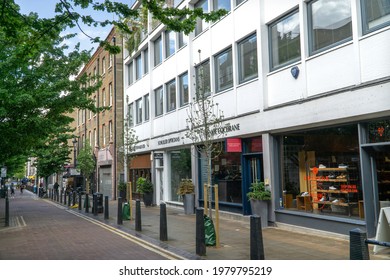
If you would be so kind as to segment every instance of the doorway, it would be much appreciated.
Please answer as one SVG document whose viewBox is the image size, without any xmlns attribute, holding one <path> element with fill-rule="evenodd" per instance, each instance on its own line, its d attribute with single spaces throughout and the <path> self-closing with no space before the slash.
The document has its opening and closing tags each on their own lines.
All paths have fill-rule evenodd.
<svg viewBox="0 0 390 280">
<path fill-rule="evenodd" d="M 242 193 L 243 200 L 243 209 L 244 215 L 250 215 L 251 211 L 250 204 L 246 195 L 249 191 L 251 184 L 257 181 L 264 181 L 264 175 L 262 171 L 263 165 L 263 159 L 262 154 L 252 154 L 248 155 L 243 155 L 243 194 Z"/>
</svg>

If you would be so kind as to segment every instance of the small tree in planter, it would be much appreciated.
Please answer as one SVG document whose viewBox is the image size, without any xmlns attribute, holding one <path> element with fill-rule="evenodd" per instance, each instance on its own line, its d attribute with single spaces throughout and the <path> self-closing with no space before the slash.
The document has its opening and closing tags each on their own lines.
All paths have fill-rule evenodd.
<svg viewBox="0 0 390 280">
<path fill-rule="evenodd" d="M 250 187 L 250 192 L 247 193 L 247 196 L 250 201 L 252 213 L 253 215 L 257 215 L 261 217 L 261 221 L 262 227 L 263 228 L 268 226 L 268 201 L 271 200 L 271 193 L 267 188 L 266 190 L 264 182 L 261 182 L 257 181 L 253 183 L 252 183 Z"/>
<path fill-rule="evenodd" d="M 153 201 L 153 186 L 152 182 L 148 179 L 141 177 L 137 179 L 136 186 L 136 192 L 143 195 L 143 199 L 145 206 L 151 206 Z"/>
<path fill-rule="evenodd" d="M 185 214 L 194 214 L 195 212 L 195 187 L 191 179 L 182 179 L 179 186 L 177 193 L 177 194 L 182 196 L 184 205 Z"/>
</svg>

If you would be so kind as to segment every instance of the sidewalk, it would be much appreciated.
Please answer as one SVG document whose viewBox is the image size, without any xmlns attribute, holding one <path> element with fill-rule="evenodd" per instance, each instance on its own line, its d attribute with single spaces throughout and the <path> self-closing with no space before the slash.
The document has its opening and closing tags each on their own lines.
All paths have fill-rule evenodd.
<svg viewBox="0 0 390 280">
<path fill-rule="evenodd" d="M 337 235 L 326 232 L 314 231 L 309 232 L 303 228 L 279 225 L 279 227 L 268 227 L 262 230 L 265 258 L 267 260 L 349 260 L 349 236 Z M 168 241 L 163 242 L 159 241 L 160 221 L 160 206 L 145 207 L 141 201 L 141 216 L 142 232 L 135 231 L 135 200 L 132 204 L 132 220 L 123 220 L 123 225 L 117 225 L 117 201 L 109 201 L 109 220 L 104 220 L 104 213 L 100 213 L 96 216 L 89 212 L 89 216 L 119 228 L 163 247 L 169 246 L 170 250 L 178 249 L 198 258 L 195 254 L 196 250 L 195 243 L 196 238 L 195 233 L 196 215 L 184 215 L 184 209 L 172 206 L 167 206 Z M 199 258 L 209 260 L 250 260 L 250 217 L 220 212 L 220 248 L 206 247 L 206 255 Z M 389 260 L 390 254 L 373 255 L 370 246 L 370 259 Z M 85 214 L 84 208 L 81 212 Z"/>
</svg>

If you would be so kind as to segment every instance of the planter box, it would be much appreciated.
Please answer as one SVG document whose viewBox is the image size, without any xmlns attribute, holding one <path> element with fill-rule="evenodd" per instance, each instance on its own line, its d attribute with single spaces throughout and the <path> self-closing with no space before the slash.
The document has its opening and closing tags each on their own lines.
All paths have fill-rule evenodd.
<svg viewBox="0 0 390 280">
<path fill-rule="evenodd" d="M 262 228 L 268 227 L 268 201 L 264 200 L 255 200 L 251 199 L 250 201 L 252 213 L 252 215 L 257 215 L 261 217 L 261 224 Z"/>
</svg>

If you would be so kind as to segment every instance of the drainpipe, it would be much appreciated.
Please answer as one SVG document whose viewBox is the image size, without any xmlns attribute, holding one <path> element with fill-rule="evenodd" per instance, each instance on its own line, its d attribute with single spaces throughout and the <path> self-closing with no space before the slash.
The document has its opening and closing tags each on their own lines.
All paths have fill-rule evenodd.
<svg viewBox="0 0 390 280">
<path fill-rule="evenodd" d="M 114 175 L 113 179 L 114 187 L 114 191 L 113 200 L 116 200 L 117 196 L 117 98 L 116 71 L 116 54 L 114 54 L 114 59 L 113 63 L 114 63 L 113 67 L 114 75 L 114 79 L 113 83 L 114 89 L 113 87 L 114 93 L 114 99 L 113 103 L 114 107 L 114 141 L 113 146 L 114 144 L 113 151 L 113 157 L 114 155 L 113 162 Z M 112 39 L 114 44 L 115 47 L 116 45 L 116 39 L 115 35 Z"/>
</svg>

